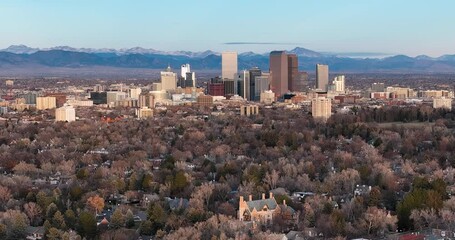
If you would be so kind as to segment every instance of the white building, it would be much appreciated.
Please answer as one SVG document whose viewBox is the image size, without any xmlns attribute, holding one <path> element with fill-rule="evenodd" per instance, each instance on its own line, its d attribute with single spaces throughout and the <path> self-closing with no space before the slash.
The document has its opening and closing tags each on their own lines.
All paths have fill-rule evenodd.
<svg viewBox="0 0 455 240">
<path fill-rule="evenodd" d="M 345 92 L 345 77 L 346 76 L 343 75 L 335 77 L 332 83 L 333 85 L 333 90 L 337 92 Z"/>
<path fill-rule="evenodd" d="M 271 103 L 275 102 L 275 93 L 273 91 L 269 90 L 265 91 L 260 94 L 260 102 L 266 104 L 273 104 Z"/>
<path fill-rule="evenodd" d="M 236 74 L 238 71 L 238 59 L 237 52 L 223 52 L 221 58 L 222 56 L 222 79 L 233 79 Z"/>
<path fill-rule="evenodd" d="M 183 64 L 181 67 L 181 76 L 185 81 L 186 79 L 186 74 L 191 72 L 190 65 L 191 64 L 186 63 L 188 64 Z"/>
<path fill-rule="evenodd" d="M 72 106 L 68 105 L 65 104 L 64 106 L 56 109 L 55 112 L 55 120 L 58 121 L 64 121 L 71 122 L 76 120 L 76 117 L 75 110 Z"/>
<path fill-rule="evenodd" d="M 312 98 L 312 115 L 314 119 L 325 121 L 330 117 L 332 113 L 331 110 L 331 99 L 323 97 Z"/>
<path fill-rule="evenodd" d="M 139 95 L 141 94 L 142 90 L 141 88 L 132 88 L 128 90 L 129 94 L 129 97 L 132 99 L 139 99 Z"/>
<path fill-rule="evenodd" d="M 444 108 L 450 110 L 452 109 L 452 99 L 450 98 L 434 98 L 433 101 L 433 108 Z"/>
</svg>

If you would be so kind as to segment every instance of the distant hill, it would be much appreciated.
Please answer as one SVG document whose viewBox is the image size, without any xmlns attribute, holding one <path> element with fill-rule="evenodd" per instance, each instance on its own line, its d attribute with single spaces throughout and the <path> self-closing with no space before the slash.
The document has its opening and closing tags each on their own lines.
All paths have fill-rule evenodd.
<svg viewBox="0 0 455 240">
<path fill-rule="evenodd" d="M 10 68 L 22 68 L 30 70 L 36 67 L 59 67 L 72 68 L 95 67 L 164 69 L 168 64 L 175 69 L 188 62 L 194 70 L 221 70 L 221 59 L 220 54 L 212 51 L 196 52 L 185 51 L 165 52 L 152 49 L 146 49 L 138 47 L 129 49 L 93 49 L 85 48 L 79 49 L 63 46 L 46 49 L 31 48 L 23 45 L 14 45 L 0 51 L 0 70 Z M 288 51 L 299 56 L 299 69 L 313 72 L 316 64 L 328 64 L 331 71 L 340 72 L 381 72 L 424 73 L 455 73 L 455 55 L 446 55 L 436 58 L 421 55 L 414 58 L 404 55 L 400 55 L 384 58 L 352 58 L 320 53 L 303 48 L 298 47 Z M 269 67 L 269 55 L 249 52 L 239 54 L 239 69 L 248 69 L 255 66 L 267 71 Z"/>
</svg>

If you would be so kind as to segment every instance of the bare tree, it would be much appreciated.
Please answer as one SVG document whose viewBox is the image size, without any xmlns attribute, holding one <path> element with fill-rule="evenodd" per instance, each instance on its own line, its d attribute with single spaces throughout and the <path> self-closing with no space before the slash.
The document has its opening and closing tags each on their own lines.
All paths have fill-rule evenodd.
<svg viewBox="0 0 455 240">
<path fill-rule="evenodd" d="M 25 213 L 28 217 L 30 221 L 31 225 L 36 226 L 42 221 L 41 215 L 42 213 L 41 206 L 40 208 L 37 204 L 33 202 L 29 202 L 29 203 L 24 204 L 24 211 Z"/>
<path fill-rule="evenodd" d="M 275 169 L 271 171 L 273 172 L 268 172 L 265 176 L 264 181 L 269 187 L 269 189 L 275 189 L 280 176 L 279 175 L 279 174 Z"/>
</svg>

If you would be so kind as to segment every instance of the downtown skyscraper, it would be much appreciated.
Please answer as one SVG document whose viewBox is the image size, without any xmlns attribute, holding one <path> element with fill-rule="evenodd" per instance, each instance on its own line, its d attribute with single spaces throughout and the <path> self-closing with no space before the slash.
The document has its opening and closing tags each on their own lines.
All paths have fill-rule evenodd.
<svg viewBox="0 0 455 240">
<path fill-rule="evenodd" d="M 270 60 L 271 90 L 279 97 L 290 91 L 296 91 L 296 86 L 299 79 L 298 63 L 298 59 L 297 55 L 293 54 L 288 54 L 284 51 L 272 51 L 270 54 Z"/>
<path fill-rule="evenodd" d="M 329 69 L 328 65 L 318 64 L 316 66 L 316 89 L 321 90 L 325 93 L 328 89 L 329 73 Z"/>
<path fill-rule="evenodd" d="M 238 72 L 238 59 L 237 52 L 223 52 L 221 56 L 222 58 L 222 79 L 234 79 L 234 77 Z"/>
</svg>

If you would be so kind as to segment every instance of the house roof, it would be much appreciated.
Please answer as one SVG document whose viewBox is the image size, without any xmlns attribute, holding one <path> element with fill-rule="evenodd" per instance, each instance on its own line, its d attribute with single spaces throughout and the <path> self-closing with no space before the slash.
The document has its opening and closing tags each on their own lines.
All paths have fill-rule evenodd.
<svg viewBox="0 0 455 240">
<path fill-rule="evenodd" d="M 187 208 L 189 204 L 189 200 L 182 198 L 176 198 L 174 199 L 170 199 L 168 202 L 169 206 L 171 210 L 181 209 L 185 209 Z"/>
<path fill-rule="evenodd" d="M 253 211 L 253 209 L 256 209 L 258 211 L 262 210 L 265 207 L 263 206 L 267 206 L 267 208 L 272 210 L 276 208 L 277 206 L 275 199 L 270 199 L 270 198 L 268 199 L 262 199 L 258 200 L 248 201 L 246 203 L 248 207 L 249 211 Z"/>
<path fill-rule="evenodd" d="M 293 215 L 293 213 L 294 215 L 296 211 L 291 207 L 287 205 L 282 204 L 280 205 L 279 206 L 281 210 L 282 211 L 286 211 Z"/>
<path fill-rule="evenodd" d="M 36 227 L 30 226 L 28 226 L 26 232 L 27 230 L 27 233 L 31 235 L 32 234 L 44 234 L 45 232 L 45 230 L 43 226 Z"/>
</svg>

